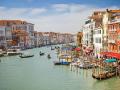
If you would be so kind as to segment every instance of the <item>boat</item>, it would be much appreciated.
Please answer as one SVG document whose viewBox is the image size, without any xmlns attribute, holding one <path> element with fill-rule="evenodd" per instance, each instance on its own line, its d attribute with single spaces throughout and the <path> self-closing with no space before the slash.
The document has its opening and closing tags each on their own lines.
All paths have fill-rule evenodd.
<svg viewBox="0 0 120 90">
<path fill-rule="evenodd" d="M 33 55 L 24 55 L 22 54 L 18 57 L 23 58 L 27 58 L 35 56 Z"/>
<path fill-rule="evenodd" d="M 51 57 L 49 53 L 47 57 L 48 57 L 49 60 Z"/>
<path fill-rule="evenodd" d="M 64 59 L 58 61 L 54 61 L 54 65 L 68 65 L 72 62 L 69 62 Z"/>
<path fill-rule="evenodd" d="M 61 61 L 61 65 L 69 65 L 71 63 L 66 61 Z"/>
<path fill-rule="evenodd" d="M 44 55 L 44 53 L 40 53 L 40 56 Z"/>
<path fill-rule="evenodd" d="M 117 70 L 116 72 L 117 68 L 116 70 L 117 66 L 116 68 L 117 64 L 117 60 L 113 58 L 109 59 L 107 59 L 102 62 L 105 64 L 103 68 L 101 65 L 101 68 L 99 66 L 100 69 L 102 68 L 102 70 L 98 70 L 101 71 L 96 73 L 95 74 L 95 69 L 94 72 L 92 73 L 92 77 L 98 80 L 101 80 L 110 78 L 116 75 L 117 75 Z M 112 64 L 113 63 L 115 64 Z M 112 65 L 112 66 L 111 67 L 111 65 Z"/>
<path fill-rule="evenodd" d="M 21 54 L 19 49 L 8 49 L 7 51 L 7 55 L 10 56 L 18 55 Z"/>
<path fill-rule="evenodd" d="M 69 65 L 70 63 L 69 62 L 57 61 L 52 62 L 55 64 L 53 65 Z"/>
<path fill-rule="evenodd" d="M 40 56 L 42 56 L 46 53 L 42 53 L 40 50 L 40 54 L 39 52 Z"/>
<path fill-rule="evenodd" d="M 56 48 L 51 47 L 51 50 L 54 50 Z"/>
<path fill-rule="evenodd" d="M 109 72 L 105 73 L 101 73 L 96 75 L 94 74 L 92 74 L 92 77 L 98 80 L 102 80 L 110 78 L 116 75 L 116 73 L 114 72 Z"/>
<path fill-rule="evenodd" d="M 61 62 L 57 61 L 52 62 L 55 64 L 53 65 L 61 65 Z"/>
<path fill-rule="evenodd" d="M 80 64 L 79 67 L 81 69 L 88 69 L 95 68 L 97 67 L 91 64 Z"/>
</svg>

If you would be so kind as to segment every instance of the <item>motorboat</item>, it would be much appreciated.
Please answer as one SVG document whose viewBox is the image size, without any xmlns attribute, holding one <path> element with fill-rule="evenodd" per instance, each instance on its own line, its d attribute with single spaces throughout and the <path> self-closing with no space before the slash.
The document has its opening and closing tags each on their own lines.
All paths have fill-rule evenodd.
<svg viewBox="0 0 120 90">
<path fill-rule="evenodd" d="M 94 67 L 92 64 L 81 64 L 79 65 L 80 69 L 90 69 Z"/>
<path fill-rule="evenodd" d="M 18 55 L 21 54 L 19 49 L 8 49 L 7 51 L 7 55 L 10 56 Z"/>
<path fill-rule="evenodd" d="M 67 61 L 63 59 L 59 61 L 56 61 L 52 62 L 55 64 L 53 65 L 70 65 L 68 64 L 72 63 Z"/>
<path fill-rule="evenodd" d="M 52 62 L 55 64 L 53 65 L 61 65 L 61 62 L 57 61 Z"/>
</svg>

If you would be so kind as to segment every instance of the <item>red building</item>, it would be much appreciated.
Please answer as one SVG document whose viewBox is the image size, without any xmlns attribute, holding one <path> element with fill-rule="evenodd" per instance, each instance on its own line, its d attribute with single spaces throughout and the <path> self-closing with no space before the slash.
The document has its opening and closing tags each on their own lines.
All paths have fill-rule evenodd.
<svg viewBox="0 0 120 90">
<path fill-rule="evenodd" d="M 116 22 L 108 24 L 108 50 L 114 52 L 120 52 L 120 22 Z"/>
</svg>

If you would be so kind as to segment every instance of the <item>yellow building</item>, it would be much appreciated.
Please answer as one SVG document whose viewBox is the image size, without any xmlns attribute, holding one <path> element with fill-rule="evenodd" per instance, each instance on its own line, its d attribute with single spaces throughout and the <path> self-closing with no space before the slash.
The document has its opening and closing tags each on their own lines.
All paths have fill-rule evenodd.
<svg viewBox="0 0 120 90">
<path fill-rule="evenodd" d="M 82 41 L 83 33 L 82 32 L 78 32 L 77 35 L 77 45 L 80 47 L 82 47 Z"/>
</svg>

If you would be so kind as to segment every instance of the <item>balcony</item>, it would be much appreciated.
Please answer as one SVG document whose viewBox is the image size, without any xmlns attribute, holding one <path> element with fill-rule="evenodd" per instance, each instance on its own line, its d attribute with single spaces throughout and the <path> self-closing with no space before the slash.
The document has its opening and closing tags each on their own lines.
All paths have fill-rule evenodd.
<svg viewBox="0 0 120 90">
<path fill-rule="evenodd" d="M 116 29 L 109 29 L 109 32 L 116 33 L 114 32 L 118 30 Z"/>
<path fill-rule="evenodd" d="M 108 40 L 108 43 L 115 43 L 115 40 Z"/>
<path fill-rule="evenodd" d="M 114 19 L 110 21 L 108 21 L 108 24 L 116 23 L 120 23 L 120 18 L 118 19 Z"/>
</svg>

